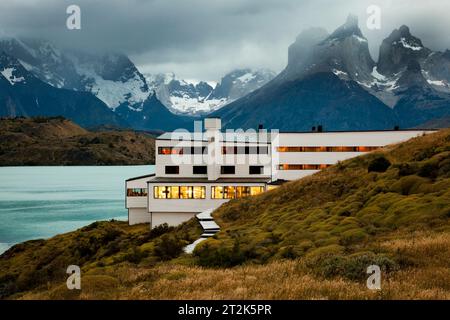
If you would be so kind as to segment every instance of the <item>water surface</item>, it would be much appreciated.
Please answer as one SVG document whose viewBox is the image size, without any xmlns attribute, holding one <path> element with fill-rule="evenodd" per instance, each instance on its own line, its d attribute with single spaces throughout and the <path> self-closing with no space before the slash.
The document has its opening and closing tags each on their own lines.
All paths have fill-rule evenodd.
<svg viewBox="0 0 450 320">
<path fill-rule="evenodd" d="M 127 210 L 125 209 L 124 196 L 125 180 L 128 178 L 153 173 L 154 166 L 82 166 L 48 167 L 0 167 L 0 254 L 15 243 L 33 239 L 46 238 L 82 227 L 95 221 L 112 219 L 127 220 Z"/>
</svg>

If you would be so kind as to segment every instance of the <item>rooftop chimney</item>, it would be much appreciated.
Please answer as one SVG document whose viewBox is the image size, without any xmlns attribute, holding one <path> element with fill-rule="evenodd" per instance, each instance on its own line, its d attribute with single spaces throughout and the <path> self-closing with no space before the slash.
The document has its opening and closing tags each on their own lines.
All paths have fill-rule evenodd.
<svg viewBox="0 0 450 320">
<path fill-rule="evenodd" d="M 205 117 L 204 124 L 206 131 L 220 131 L 221 129 L 221 119 L 219 118 L 206 118 Z"/>
</svg>

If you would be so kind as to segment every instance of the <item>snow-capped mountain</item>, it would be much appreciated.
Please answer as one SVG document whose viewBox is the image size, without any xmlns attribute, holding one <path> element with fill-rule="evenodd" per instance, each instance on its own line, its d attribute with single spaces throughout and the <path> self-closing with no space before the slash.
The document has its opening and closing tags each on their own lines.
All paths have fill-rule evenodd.
<svg viewBox="0 0 450 320">
<path fill-rule="evenodd" d="M 0 40 L 0 50 L 18 59 L 25 68 L 41 80 L 57 88 L 62 88 L 71 90 L 91 92 L 113 110 L 124 103 L 135 109 L 141 108 L 143 103 L 152 92 L 147 85 L 145 79 L 132 62 L 123 54 L 101 54 L 97 55 L 67 50 L 60 50 L 46 40 L 6 38 Z"/>
<path fill-rule="evenodd" d="M 345 23 L 329 35 L 322 29 L 318 28 L 302 32 L 289 48 L 288 65 L 276 78 L 259 89 L 213 113 L 213 115 L 222 117 L 223 124 L 227 127 L 254 128 L 260 123 L 269 128 L 276 128 L 284 130 L 306 130 L 321 123 L 328 130 L 387 129 L 397 125 L 401 127 L 411 127 L 418 126 L 430 120 L 450 116 L 450 96 L 448 86 L 450 79 L 450 51 L 434 52 L 423 45 L 421 40 L 411 35 L 408 27 L 403 26 L 395 30 L 382 42 L 378 64 L 371 58 L 367 40 L 359 29 L 357 17 L 350 15 Z"/>
<path fill-rule="evenodd" d="M 94 126 L 104 124 L 119 126 L 126 126 L 127 124 L 115 113 L 111 110 L 100 100 L 93 95 L 87 92 L 82 92 L 57 88 L 42 81 L 26 69 L 19 60 L 2 52 L 0 55 L 0 117 L 21 116 L 57 116 L 61 115 L 75 121 L 83 126 Z"/>
<path fill-rule="evenodd" d="M 214 83 L 202 81 L 196 82 L 179 79 L 172 73 L 149 75 L 145 75 L 149 87 L 155 90 L 157 96 L 160 101 L 170 109 L 177 113 L 194 115 L 199 114 L 205 114 L 219 109 L 225 105 L 233 101 L 242 97 L 267 83 L 275 76 L 274 72 L 264 69 L 239 69 L 231 72 L 224 76 L 219 83 Z"/>
</svg>

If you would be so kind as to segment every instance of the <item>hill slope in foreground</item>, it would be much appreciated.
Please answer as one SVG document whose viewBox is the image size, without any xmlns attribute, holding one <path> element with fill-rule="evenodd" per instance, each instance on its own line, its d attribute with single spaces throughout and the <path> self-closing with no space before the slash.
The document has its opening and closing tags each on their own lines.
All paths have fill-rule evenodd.
<svg viewBox="0 0 450 320">
<path fill-rule="evenodd" d="M 0 118 L 0 166 L 47 165 L 129 165 L 154 164 L 154 138 L 146 134 L 131 131 L 115 130 L 99 132 L 89 131 L 66 119 L 59 117 L 51 118 Z"/>
<path fill-rule="evenodd" d="M 216 236 L 199 244 L 192 255 L 183 254 L 181 248 L 198 237 L 201 232 L 197 222 L 193 219 L 176 228 L 158 228 L 149 233 L 147 225 L 128 226 L 123 222 L 100 222 L 76 231 L 46 240 L 31 241 L 14 246 L 0 257 L 0 294 L 3 298 L 58 299 L 120 299 L 349 299 L 450 299 L 450 129 L 417 138 L 361 157 L 342 162 L 313 176 L 286 184 L 277 189 L 255 197 L 231 201 L 212 213 L 223 229 Z M 66 287 L 66 269 L 69 264 L 78 264 L 82 269 L 82 290 L 69 291 Z M 366 267 L 375 263 L 382 268 L 381 290 L 373 291 L 366 288 Z"/>
</svg>

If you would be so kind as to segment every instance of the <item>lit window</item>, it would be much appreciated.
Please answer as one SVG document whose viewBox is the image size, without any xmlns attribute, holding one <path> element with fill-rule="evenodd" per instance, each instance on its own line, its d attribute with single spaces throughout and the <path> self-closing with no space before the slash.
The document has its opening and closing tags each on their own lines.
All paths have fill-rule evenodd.
<svg viewBox="0 0 450 320">
<path fill-rule="evenodd" d="M 127 196 L 130 197 L 143 196 L 147 196 L 147 189 L 145 188 L 130 188 L 132 189 L 127 189 Z"/>
<path fill-rule="evenodd" d="M 158 147 L 158 154 L 161 155 L 174 155 L 193 154 L 206 154 L 207 147 L 205 146 L 200 146 L 198 147 Z"/>
<path fill-rule="evenodd" d="M 296 147 L 282 146 L 277 148 L 277 152 L 368 152 L 376 150 L 382 147 L 377 146 L 322 146 L 316 147 L 312 146 L 302 147 Z"/>
<path fill-rule="evenodd" d="M 206 187 L 202 186 L 194 186 L 193 189 L 193 198 L 196 199 L 205 199 L 206 197 Z"/>
<path fill-rule="evenodd" d="M 282 164 L 278 165 L 278 170 L 319 170 L 327 168 L 327 167 L 332 166 L 329 164 Z"/>
<path fill-rule="evenodd" d="M 154 198 L 157 199 L 206 199 L 206 187 L 204 186 L 154 186 Z"/>
<path fill-rule="evenodd" d="M 212 189 L 212 193 L 211 197 L 214 199 L 223 199 L 223 187 L 221 186 L 213 186 Z"/>
<path fill-rule="evenodd" d="M 154 198 L 157 199 L 166 199 L 170 198 L 170 195 L 171 187 L 161 186 L 155 186 L 154 189 Z"/>
<path fill-rule="evenodd" d="M 252 196 L 257 195 L 264 192 L 264 187 L 258 186 L 260 187 L 250 187 L 250 195 Z"/>
<path fill-rule="evenodd" d="M 223 190 L 223 195 L 225 199 L 232 199 L 236 198 L 236 188 L 233 186 L 225 186 Z"/>
<path fill-rule="evenodd" d="M 211 194 L 212 199 L 229 199 L 242 198 L 259 194 L 265 191 L 265 188 L 262 186 L 213 186 L 212 189 L 212 196 Z"/>
<path fill-rule="evenodd" d="M 236 188 L 237 194 L 237 198 L 241 198 L 245 197 L 250 196 L 250 187 L 248 186 L 239 186 L 237 187 Z"/>
<path fill-rule="evenodd" d="M 179 198 L 182 199 L 188 199 L 192 198 L 192 187 L 185 186 L 181 186 L 180 189 L 180 194 Z"/>
</svg>

